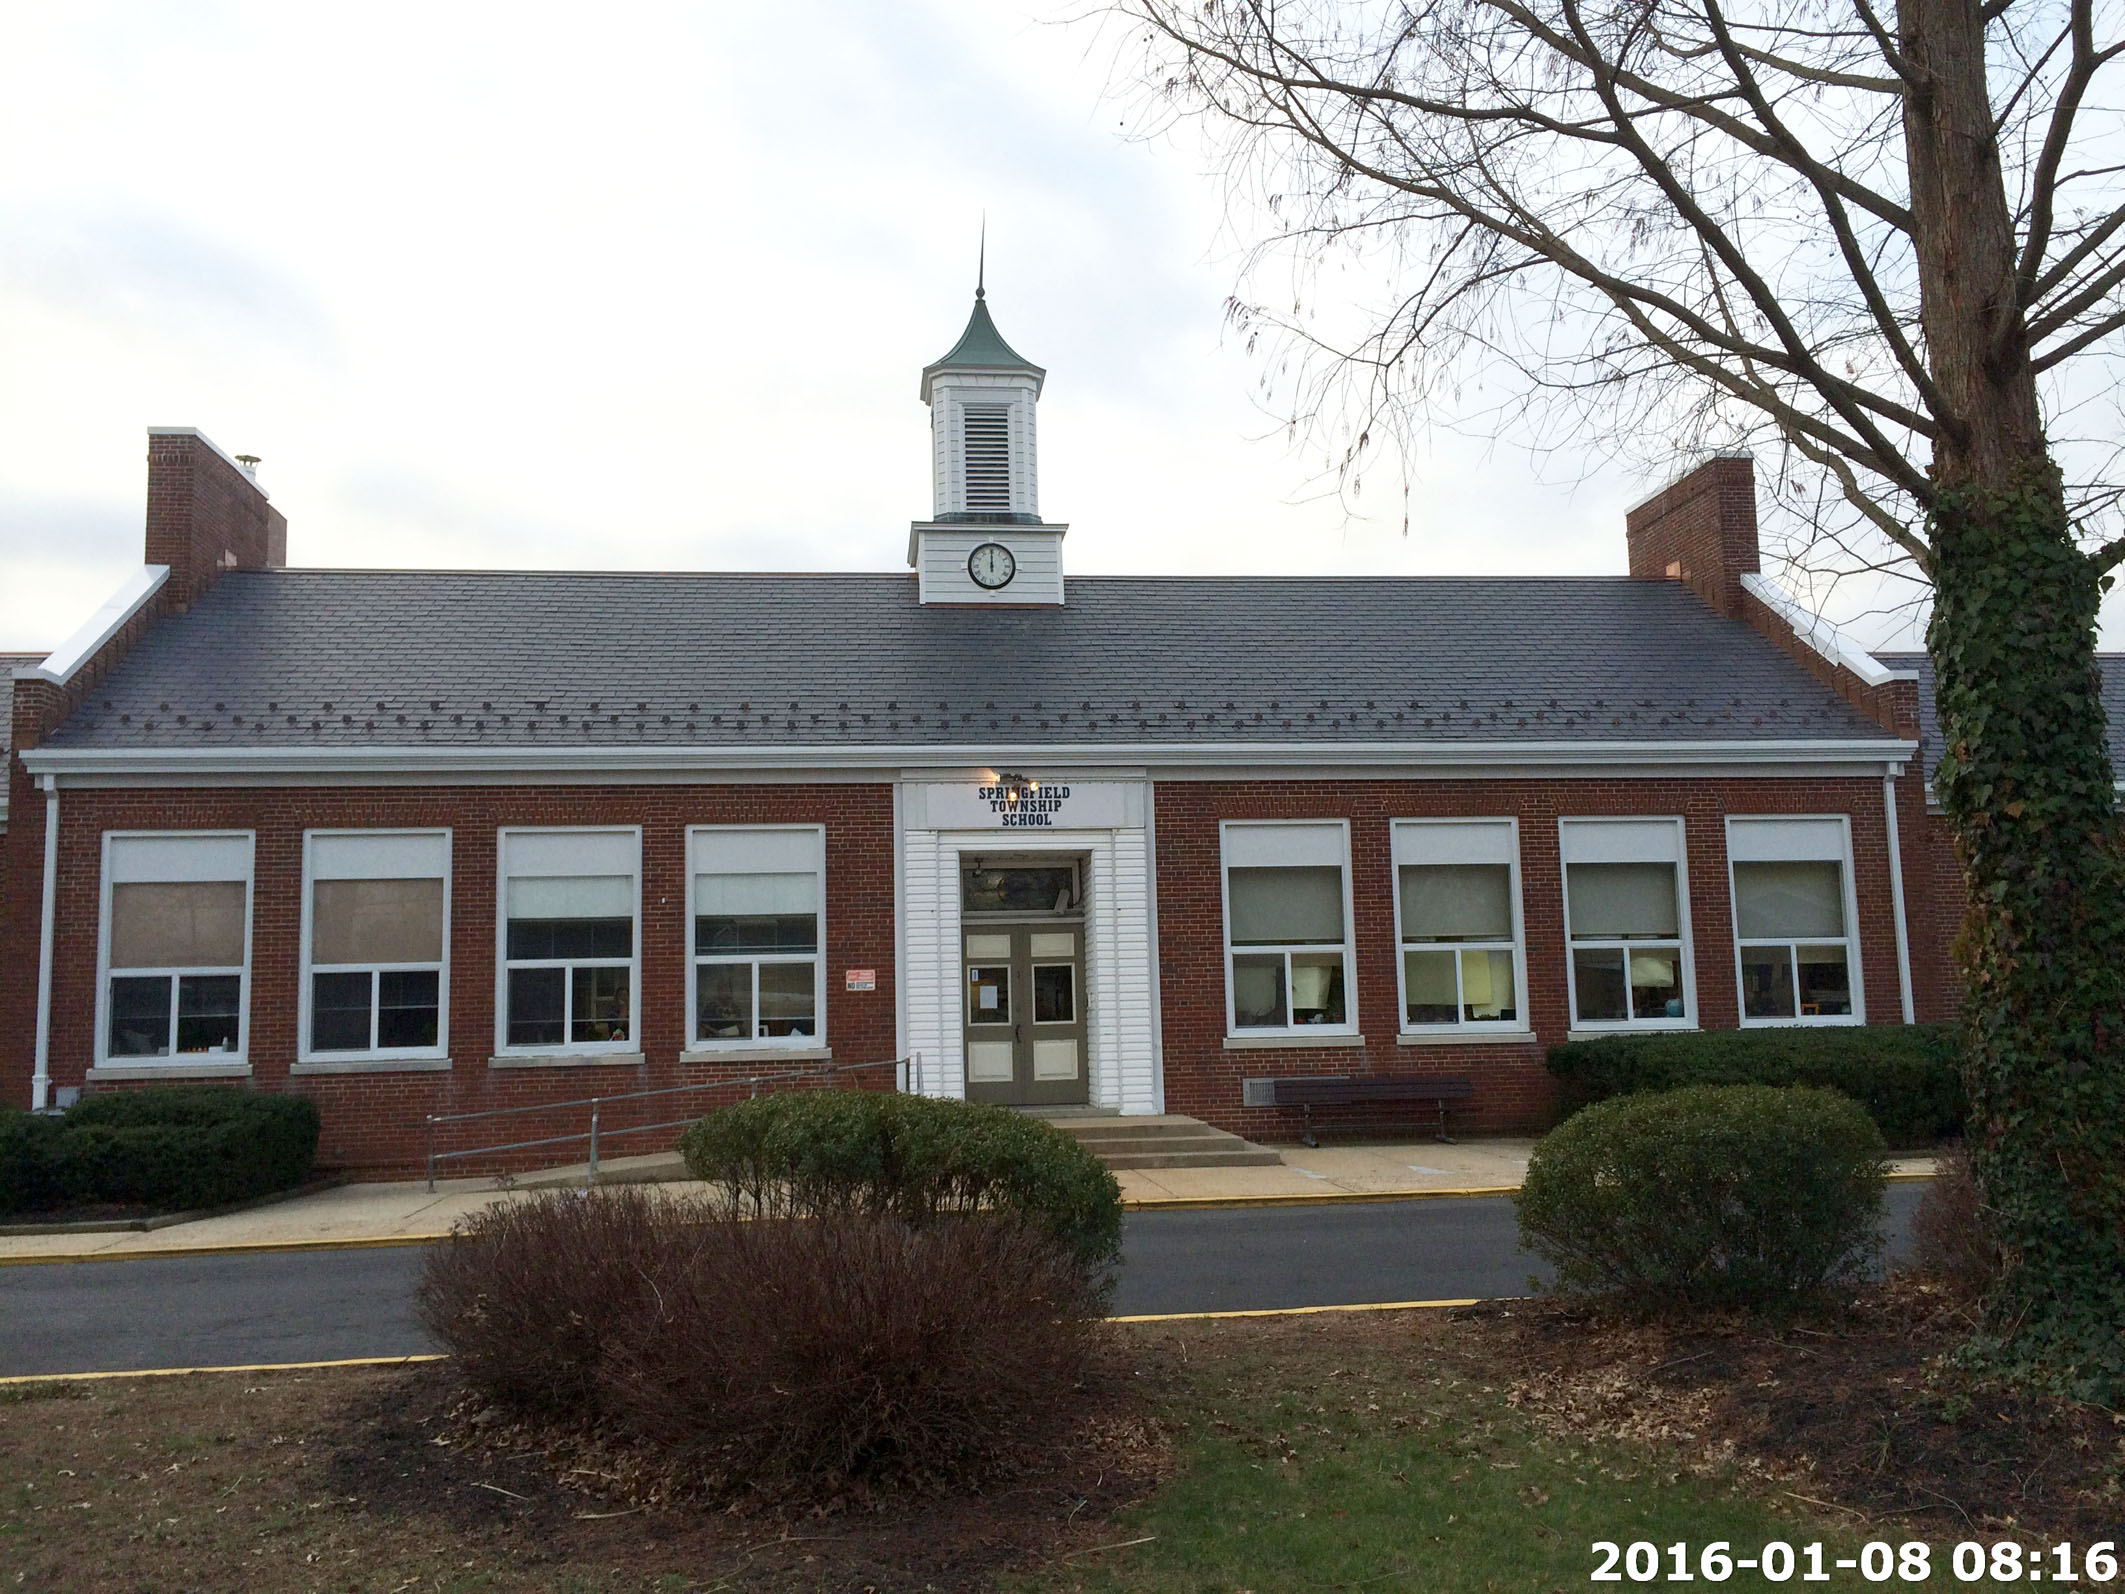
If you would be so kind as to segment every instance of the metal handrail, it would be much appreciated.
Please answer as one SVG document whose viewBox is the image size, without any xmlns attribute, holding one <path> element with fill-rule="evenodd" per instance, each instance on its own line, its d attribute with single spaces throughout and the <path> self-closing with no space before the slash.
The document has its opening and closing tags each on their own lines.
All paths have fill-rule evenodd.
<svg viewBox="0 0 2125 1594">
<path fill-rule="evenodd" d="M 602 1110 L 609 1105 L 671 1095 L 749 1088 L 755 1097 L 762 1085 L 819 1080 L 840 1074 L 906 1066 L 909 1090 L 919 1094 L 923 1085 L 921 1055 L 850 1064 L 822 1064 L 817 1066 L 552 1102 L 538 1102 L 462 1113 L 425 1115 L 427 1190 L 435 1192 L 437 1163 L 519 1149 L 589 1141 L 586 1186 L 596 1184 L 601 1139 L 673 1127 L 695 1121 L 691 1116 L 606 1130 L 601 1127 Z M 551 1113 L 576 1107 L 589 1108 L 589 1127 L 583 1132 L 476 1146 L 438 1152 L 435 1143 L 437 1126 L 532 1113 Z"/>
</svg>

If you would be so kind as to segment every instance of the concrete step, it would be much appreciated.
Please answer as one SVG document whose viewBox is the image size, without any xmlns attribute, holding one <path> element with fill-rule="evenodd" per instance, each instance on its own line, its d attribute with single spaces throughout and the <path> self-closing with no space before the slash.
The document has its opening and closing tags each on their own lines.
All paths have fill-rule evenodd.
<svg viewBox="0 0 2125 1594">
<path fill-rule="evenodd" d="M 1282 1164 L 1282 1157 L 1273 1149 L 1256 1146 L 1241 1141 L 1238 1149 L 1223 1149 L 1212 1151 L 1181 1151 L 1147 1150 L 1106 1155 L 1101 1158 L 1111 1170 L 1120 1171 L 1135 1169 L 1228 1168 L 1273 1166 Z"/>
<path fill-rule="evenodd" d="M 1141 1117 L 1103 1117 L 1087 1115 L 1048 1119 L 1116 1170 L 1171 1168 L 1268 1167 L 1282 1163 L 1279 1154 L 1185 1115 L 1167 1114 Z"/>
</svg>

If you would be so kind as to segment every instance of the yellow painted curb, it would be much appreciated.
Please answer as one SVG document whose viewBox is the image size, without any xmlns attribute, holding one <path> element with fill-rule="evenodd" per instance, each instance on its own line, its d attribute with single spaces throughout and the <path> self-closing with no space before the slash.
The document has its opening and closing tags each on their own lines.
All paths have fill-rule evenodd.
<svg viewBox="0 0 2125 1594">
<path fill-rule="evenodd" d="M 1105 1320 L 1112 1323 L 1127 1324 L 1278 1317 L 1328 1314 L 1452 1308 L 1480 1304 L 1482 1298 L 1467 1298 L 1267 1309 L 1257 1309 L 1116 1316 Z"/>
<path fill-rule="evenodd" d="M 214 1374 L 257 1373 L 354 1367 L 411 1365 L 449 1359 L 441 1352 L 390 1357 L 372 1357 L 283 1363 L 22 1375 L 0 1377 L 0 1387 L 47 1383 L 104 1381 Z"/>
<path fill-rule="evenodd" d="M 62 1253 L 19 1255 L 0 1255 L 0 1267 L 43 1264 L 144 1260 L 161 1258 L 297 1251 L 321 1251 L 418 1246 L 449 1239 L 447 1231 L 416 1235 L 281 1240 Z"/>
</svg>

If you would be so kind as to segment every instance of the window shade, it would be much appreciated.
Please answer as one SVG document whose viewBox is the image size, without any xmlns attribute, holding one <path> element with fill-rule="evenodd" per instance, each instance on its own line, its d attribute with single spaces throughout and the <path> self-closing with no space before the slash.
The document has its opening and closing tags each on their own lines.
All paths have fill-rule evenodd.
<svg viewBox="0 0 2125 1594">
<path fill-rule="evenodd" d="M 1269 945 L 1303 943 L 1341 944 L 1344 934 L 1341 871 L 1334 867 L 1301 867 L 1297 868 L 1233 868 L 1228 871 L 1231 939 L 1234 945 Z"/>
<path fill-rule="evenodd" d="M 1845 933 L 1841 869 L 1838 863 L 1817 861 L 1783 861 L 1775 862 L 1737 862 L 1734 866 L 1734 898 L 1738 933 L 1742 940 L 1820 937 L 1841 938 Z"/>
<path fill-rule="evenodd" d="M 1571 933 L 1573 940 L 1642 937 L 1672 937 L 1680 934 L 1674 866 L 1660 863 L 1573 863 L 1567 867 L 1567 891 Z"/>
<path fill-rule="evenodd" d="M 754 873 L 803 873 L 819 871 L 823 855 L 823 833 L 818 828 L 704 829 L 691 833 L 692 870 L 698 875 Z"/>
<path fill-rule="evenodd" d="M 442 958 L 444 886 L 440 879 L 317 880 L 313 885 L 312 962 L 319 965 L 440 962 Z"/>
<path fill-rule="evenodd" d="M 240 966 L 244 960 L 246 886 L 241 881 L 120 883 L 112 887 L 109 966 L 115 969 L 150 968 L 222 968 Z"/>
<path fill-rule="evenodd" d="M 510 879 L 507 892 L 508 916 L 512 919 L 586 919 L 633 918 L 634 894 L 632 878 L 624 876 L 542 876 Z"/>
<path fill-rule="evenodd" d="M 1512 921 L 1508 869 L 1503 865 L 1459 864 L 1435 866 L 1406 866 L 1400 870 L 1402 933 L 1406 939 L 1511 939 Z"/>
<path fill-rule="evenodd" d="M 695 914 L 710 917 L 814 915 L 818 909 L 818 876 L 808 873 L 765 873 L 761 874 L 704 874 L 696 877 Z"/>
</svg>

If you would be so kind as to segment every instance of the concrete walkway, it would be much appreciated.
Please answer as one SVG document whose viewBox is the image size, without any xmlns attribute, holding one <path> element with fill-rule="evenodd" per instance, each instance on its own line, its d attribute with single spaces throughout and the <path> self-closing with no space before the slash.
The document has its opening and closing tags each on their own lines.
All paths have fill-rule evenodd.
<svg viewBox="0 0 2125 1594">
<path fill-rule="evenodd" d="M 342 1185 L 281 1202 L 153 1230 L 0 1236 L 0 1263 L 327 1246 L 391 1245 L 441 1236 L 458 1221 L 499 1202 L 522 1198 L 541 1189 L 582 1186 L 585 1169 L 580 1165 L 521 1177 L 508 1189 L 489 1179 L 441 1180 L 432 1194 L 421 1181 Z M 1135 1209 L 1304 1204 L 1503 1192 L 1519 1188 L 1533 1141 L 1526 1139 L 1473 1139 L 1450 1145 L 1427 1141 L 1280 1148 L 1284 1165 L 1251 1168 L 1130 1170 L 1117 1173 L 1126 1205 Z M 609 1159 L 600 1168 L 604 1182 L 656 1182 L 682 1194 L 688 1184 L 676 1154 Z M 1920 1178 L 1933 1172 L 1930 1157 L 1897 1158 L 1897 1175 Z"/>
</svg>

